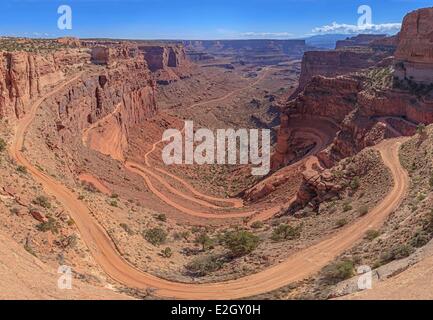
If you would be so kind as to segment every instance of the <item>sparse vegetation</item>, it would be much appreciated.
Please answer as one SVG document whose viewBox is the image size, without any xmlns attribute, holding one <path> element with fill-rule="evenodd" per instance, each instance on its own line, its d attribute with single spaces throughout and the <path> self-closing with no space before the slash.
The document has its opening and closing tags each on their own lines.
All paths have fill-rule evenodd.
<svg viewBox="0 0 433 320">
<path fill-rule="evenodd" d="M 19 167 L 18 165 L 16 169 L 17 171 L 18 172 L 23 174 L 27 174 L 27 168 L 21 165 L 19 165 Z"/>
<path fill-rule="evenodd" d="M 44 196 L 38 196 L 32 201 L 33 203 L 34 204 L 44 208 L 47 209 L 51 208 L 51 203 L 50 203 L 48 198 Z"/>
<path fill-rule="evenodd" d="M 351 206 L 350 202 L 346 201 L 343 205 L 343 211 L 345 212 L 349 211 L 353 209 L 352 204 Z"/>
<path fill-rule="evenodd" d="M 293 227 L 287 224 L 281 224 L 276 228 L 274 229 L 271 238 L 274 241 L 283 241 L 296 239 L 300 237 L 302 226 L 300 225 L 296 227 Z"/>
<path fill-rule="evenodd" d="M 409 255 L 413 253 L 414 249 L 410 245 L 402 244 L 394 247 L 389 250 L 381 255 L 380 259 L 382 263 L 386 263 L 390 262 L 394 260 L 398 260 L 409 256 Z"/>
<path fill-rule="evenodd" d="M 1 138 L 0 139 L 0 153 L 4 152 L 6 150 L 6 146 L 7 146 L 5 141 Z"/>
<path fill-rule="evenodd" d="M 19 211 L 20 210 L 16 207 L 14 207 L 10 209 L 10 212 L 13 214 L 18 215 Z"/>
<path fill-rule="evenodd" d="M 161 256 L 163 256 L 165 258 L 169 258 L 171 257 L 173 253 L 171 248 L 169 247 L 164 248 L 166 249 L 161 250 Z"/>
<path fill-rule="evenodd" d="M 358 176 L 356 176 L 351 180 L 349 185 L 351 189 L 355 191 L 356 190 L 360 187 L 360 180 Z"/>
<path fill-rule="evenodd" d="M 371 229 L 367 231 L 365 235 L 365 239 L 369 240 L 370 241 L 374 240 L 376 238 L 380 235 L 380 231 Z"/>
<path fill-rule="evenodd" d="M 223 236 L 221 240 L 223 245 L 230 251 L 231 255 L 235 257 L 239 257 L 250 253 L 256 249 L 260 241 L 259 237 L 255 235 L 250 232 L 243 230 L 239 231 L 234 231 L 226 232 Z"/>
<path fill-rule="evenodd" d="M 150 243 L 155 246 L 158 246 L 164 243 L 166 243 L 165 242 L 167 238 L 167 234 L 163 229 L 159 228 L 153 228 L 144 232 L 144 238 Z"/>
<path fill-rule="evenodd" d="M 59 230 L 59 224 L 54 218 L 50 217 L 49 216 L 48 220 L 37 225 L 36 227 L 39 231 L 44 232 L 50 231 L 54 234 L 58 234 Z"/>
<path fill-rule="evenodd" d="M 207 233 L 203 232 L 199 234 L 198 234 L 195 239 L 195 243 L 201 245 L 202 251 L 205 251 L 212 247 L 212 246 L 214 242 L 208 235 Z"/>
<path fill-rule="evenodd" d="M 120 223 L 120 226 L 124 231 L 128 233 L 128 235 L 133 235 L 134 233 L 132 229 L 125 223 Z"/>
<path fill-rule="evenodd" d="M 359 206 L 358 211 L 359 215 L 362 216 L 366 215 L 369 211 L 368 207 L 365 205 L 364 205 L 360 207 Z"/>
<path fill-rule="evenodd" d="M 322 276 L 326 283 L 335 284 L 342 281 L 350 278 L 354 275 L 355 271 L 354 266 L 354 262 L 350 260 L 343 260 L 334 263 L 326 267 L 322 271 Z"/>
<path fill-rule="evenodd" d="M 339 219 L 336 222 L 336 227 L 339 228 L 343 227 L 344 226 L 348 223 L 347 219 L 343 218 Z"/>
<path fill-rule="evenodd" d="M 265 224 L 261 221 L 256 221 L 251 224 L 251 228 L 255 229 L 259 229 L 263 227 L 264 225 Z"/>
<path fill-rule="evenodd" d="M 189 273 L 195 276 L 204 276 L 212 272 L 214 272 L 218 270 L 223 266 L 223 262 L 220 257 L 219 257 L 215 255 L 207 255 L 205 256 L 198 257 L 189 262 L 185 267 Z"/>
<path fill-rule="evenodd" d="M 157 214 L 156 216 L 155 214 L 155 219 L 160 221 L 162 222 L 166 222 L 167 220 L 167 218 L 165 214 Z"/>
</svg>

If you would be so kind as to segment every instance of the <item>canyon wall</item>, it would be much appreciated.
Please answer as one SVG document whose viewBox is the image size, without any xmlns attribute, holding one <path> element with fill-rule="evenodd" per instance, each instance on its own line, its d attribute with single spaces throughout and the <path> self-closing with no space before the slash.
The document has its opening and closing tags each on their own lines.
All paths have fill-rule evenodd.
<svg viewBox="0 0 433 320">
<path fill-rule="evenodd" d="M 37 97 L 49 86 L 61 81 L 69 70 L 77 68 L 89 62 L 89 57 L 88 53 L 78 50 L 61 50 L 45 54 L 41 54 L 30 52 L 0 52 L 0 118 L 7 117 L 20 117 L 26 113 L 26 107 L 31 100 Z"/>
<path fill-rule="evenodd" d="M 123 47 L 116 50 L 103 50 L 97 49 L 93 56 L 99 58 L 108 57 L 109 67 L 101 68 L 99 72 L 92 72 L 85 75 L 77 82 L 61 95 L 56 96 L 51 102 L 58 109 L 59 119 L 56 125 L 63 140 L 69 139 L 71 140 L 85 130 L 86 142 L 89 147 L 120 160 L 123 153 L 128 145 L 129 130 L 154 116 L 157 112 L 155 96 L 155 84 L 143 55 L 137 54 L 130 48 Z"/>
<path fill-rule="evenodd" d="M 401 32 L 400 31 L 398 42 L 398 47 L 395 54 L 396 62 L 395 69 L 395 76 L 399 81 L 409 80 L 418 83 L 428 85 L 433 84 L 433 8 L 425 8 L 409 13 L 404 19 Z"/>
<path fill-rule="evenodd" d="M 153 45 L 147 44 L 139 44 L 138 49 L 144 56 L 150 70 L 153 72 L 158 84 L 165 85 L 178 80 L 189 77 L 191 73 L 190 70 L 191 64 L 187 57 L 184 47 L 182 45 L 174 44 Z"/>
<path fill-rule="evenodd" d="M 336 49 L 339 49 L 349 47 L 366 47 L 370 45 L 373 41 L 377 40 L 381 40 L 387 37 L 387 35 L 385 34 L 360 34 L 353 37 L 348 37 L 347 39 L 343 40 L 338 40 L 336 43 Z"/>
</svg>

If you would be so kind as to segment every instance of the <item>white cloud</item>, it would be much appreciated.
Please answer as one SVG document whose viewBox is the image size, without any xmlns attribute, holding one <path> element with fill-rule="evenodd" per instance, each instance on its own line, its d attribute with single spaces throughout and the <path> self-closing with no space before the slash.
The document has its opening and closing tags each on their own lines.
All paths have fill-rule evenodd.
<svg viewBox="0 0 433 320">
<path fill-rule="evenodd" d="M 294 34 L 287 32 L 245 32 L 240 34 L 241 37 L 250 38 L 285 38 L 292 37 L 295 35 Z"/>
<path fill-rule="evenodd" d="M 356 25 L 348 24 L 340 24 L 336 22 L 331 23 L 333 24 L 317 27 L 312 30 L 313 34 L 335 34 L 339 33 L 344 34 L 357 34 L 361 33 L 372 34 L 377 34 L 381 33 L 386 34 L 394 34 L 400 31 L 401 27 L 401 23 L 395 23 L 373 24 Z"/>
</svg>

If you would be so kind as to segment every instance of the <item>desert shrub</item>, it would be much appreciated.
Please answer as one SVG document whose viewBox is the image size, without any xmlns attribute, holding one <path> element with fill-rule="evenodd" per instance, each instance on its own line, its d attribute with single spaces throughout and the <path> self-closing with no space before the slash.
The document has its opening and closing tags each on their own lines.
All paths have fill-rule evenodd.
<svg viewBox="0 0 433 320">
<path fill-rule="evenodd" d="M 109 200 L 109 205 L 113 207 L 118 207 L 118 202 L 115 200 L 111 200 L 110 202 Z"/>
<path fill-rule="evenodd" d="M 47 209 L 51 208 L 51 205 L 48 198 L 44 196 L 39 196 L 33 200 L 33 204 L 38 205 L 42 207 Z"/>
<path fill-rule="evenodd" d="M 120 227 L 126 232 L 130 235 L 133 235 L 134 233 L 132 229 L 125 223 L 120 223 Z"/>
<path fill-rule="evenodd" d="M 427 232 L 423 231 L 419 231 L 415 233 L 411 240 L 411 245 L 416 248 L 419 248 L 427 244 L 431 239 L 431 237 Z"/>
<path fill-rule="evenodd" d="M 426 127 L 427 126 L 423 123 L 421 123 L 417 125 L 416 132 L 421 135 L 425 133 Z"/>
<path fill-rule="evenodd" d="M 49 216 L 48 220 L 37 225 L 36 227 L 39 231 L 44 232 L 50 231 L 54 234 L 58 234 L 59 230 L 59 224 L 54 218 L 50 217 Z"/>
<path fill-rule="evenodd" d="M 256 249 L 260 241 L 259 237 L 255 235 L 250 232 L 243 230 L 238 231 L 233 231 L 227 232 L 222 236 L 221 241 L 225 248 L 229 250 L 232 256 L 237 257 L 245 255 L 250 253 Z"/>
<path fill-rule="evenodd" d="M 192 261 L 188 263 L 185 267 L 189 273 L 195 276 L 204 276 L 210 273 L 219 270 L 223 266 L 223 262 L 218 256 L 214 255 L 206 255 L 208 256 L 195 257 Z"/>
<path fill-rule="evenodd" d="M 176 232 L 173 234 L 173 238 L 176 240 L 182 240 L 182 239 L 186 241 L 189 239 L 190 233 L 189 231 L 183 231 L 181 232 Z"/>
<path fill-rule="evenodd" d="M 264 225 L 265 224 L 261 221 L 256 221 L 251 224 L 251 228 L 255 229 L 259 229 L 263 227 Z"/>
<path fill-rule="evenodd" d="M 0 153 L 4 151 L 5 151 L 6 147 L 7 146 L 5 141 L 1 138 L 0 139 Z"/>
<path fill-rule="evenodd" d="M 167 237 L 167 234 L 163 229 L 159 228 L 151 228 L 153 229 L 149 229 L 144 232 L 144 238 L 150 243 L 155 246 L 161 245 L 162 244 L 166 241 Z"/>
<path fill-rule="evenodd" d="M 10 209 L 10 212 L 13 214 L 17 215 L 19 212 L 20 211 L 19 208 L 15 207 L 14 207 Z"/>
<path fill-rule="evenodd" d="M 301 225 L 297 226 L 298 227 L 293 227 L 287 224 L 281 224 L 275 228 L 272 233 L 271 238 L 273 241 L 280 241 L 291 240 L 299 238 L 301 233 Z"/>
<path fill-rule="evenodd" d="M 169 258 L 171 257 L 173 253 L 171 248 L 169 247 L 164 248 L 166 249 L 161 250 L 161 255 L 165 258 Z"/>
<path fill-rule="evenodd" d="M 433 174 L 432 174 L 429 179 L 429 184 L 430 188 L 433 188 Z"/>
<path fill-rule="evenodd" d="M 351 278 L 355 274 L 354 265 L 353 261 L 349 260 L 342 260 L 329 265 L 323 269 L 321 273 L 323 278 L 326 282 L 331 284 L 335 284 L 341 281 Z"/>
<path fill-rule="evenodd" d="M 205 251 L 210 248 L 211 248 L 214 242 L 205 232 L 203 232 L 201 233 L 196 235 L 195 239 L 195 243 L 201 245 L 203 251 Z"/>
<path fill-rule="evenodd" d="M 359 188 L 360 184 L 360 180 L 358 176 L 356 176 L 351 180 L 349 185 L 352 190 L 357 190 Z"/>
<path fill-rule="evenodd" d="M 21 165 L 20 165 L 16 168 L 17 172 L 19 172 L 25 174 L 27 173 L 27 168 Z"/>
<path fill-rule="evenodd" d="M 345 212 L 349 211 L 353 209 L 351 204 L 349 203 L 351 202 L 345 202 L 343 205 L 343 211 Z"/>
<path fill-rule="evenodd" d="M 112 193 L 110 197 L 113 199 L 118 199 L 119 197 L 119 195 L 115 193 L 113 193 L 113 195 Z"/>
<path fill-rule="evenodd" d="M 165 214 L 157 214 L 156 216 L 155 214 L 155 219 L 160 221 L 165 222 L 167 221 L 167 218 Z"/>
<path fill-rule="evenodd" d="M 338 220 L 337 219 L 336 224 L 337 228 L 340 228 L 344 226 L 348 223 L 347 219 L 343 218 L 342 218 Z"/>
<path fill-rule="evenodd" d="M 365 235 L 365 239 L 366 239 L 371 241 L 378 237 L 380 234 L 381 233 L 377 230 L 375 230 L 371 229 L 367 231 Z"/>
<path fill-rule="evenodd" d="M 409 245 L 404 244 L 402 245 L 398 245 L 383 253 L 380 258 L 383 263 L 392 262 L 390 261 L 401 259 L 407 257 L 411 254 L 413 253 L 414 249 Z"/>
<path fill-rule="evenodd" d="M 367 214 L 369 210 L 367 206 L 365 205 L 362 206 L 358 208 L 358 212 L 360 216 L 363 216 Z"/>
</svg>

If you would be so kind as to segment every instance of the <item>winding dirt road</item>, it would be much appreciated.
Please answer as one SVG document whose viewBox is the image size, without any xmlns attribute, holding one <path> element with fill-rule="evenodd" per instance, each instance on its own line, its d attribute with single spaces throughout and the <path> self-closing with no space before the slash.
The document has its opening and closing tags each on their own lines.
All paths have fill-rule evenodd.
<svg viewBox="0 0 433 320">
<path fill-rule="evenodd" d="M 371 210 L 368 214 L 316 244 L 294 254 L 283 262 L 258 273 L 235 280 L 217 283 L 205 284 L 191 284 L 181 283 L 165 280 L 138 270 L 127 262 L 121 255 L 105 231 L 96 221 L 89 210 L 82 202 L 78 200 L 75 194 L 59 182 L 39 171 L 29 162 L 21 152 L 24 142 L 25 133 L 36 114 L 37 109 L 45 99 L 60 91 L 68 84 L 80 77 L 77 76 L 37 101 L 31 106 L 31 110 L 18 124 L 15 137 L 10 150 L 11 156 L 20 164 L 26 167 L 33 177 L 42 184 L 46 192 L 57 198 L 69 212 L 74 220 L 83 240 L 87 245 L 95 260 L 111 278 L 129 287 L 141 289 L 154 289 L 153 294 L 161 298 L 194 299 L 233 299 L 252 296 L 275 290 L 291 283 L 305 278 L 315 273 L 364 236 L 366 230 L 379 227 L 387 217 L 399 204 L 405 194 L 408 183 L 408 178 L 406 173 L 400 165 L 398 155 L 399 140 L 386 141 L 377 147 L 381 154 L 385 164 L 390 170 L 395 183 L 391 191 L 378 206 Z"/>
</svg>

